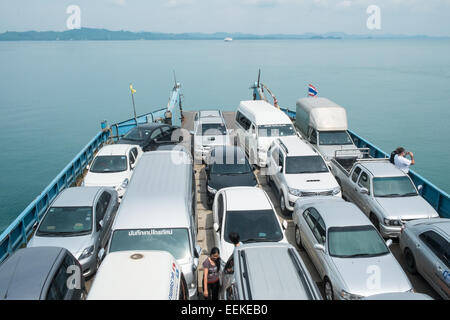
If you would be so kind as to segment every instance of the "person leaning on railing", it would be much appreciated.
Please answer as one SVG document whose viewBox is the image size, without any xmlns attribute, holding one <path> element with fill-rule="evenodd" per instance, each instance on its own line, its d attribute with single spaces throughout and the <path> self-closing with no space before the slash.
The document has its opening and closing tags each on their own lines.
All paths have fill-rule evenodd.
<svg viewBox="0 0 450 320">
<path fill-rule="evenodd" d="M 398 147 L 394 152 L 395 154 L 394 158 L 394 162 L 395 166 L 404 172 L 408 174 L 410 165 L 414 165 L 415 163 L 414 156 L 412 152 L 406 151 L 403 147 Z M 410 159 L 405 158 L 408 154 L 410 158 Z"/>
</svg>

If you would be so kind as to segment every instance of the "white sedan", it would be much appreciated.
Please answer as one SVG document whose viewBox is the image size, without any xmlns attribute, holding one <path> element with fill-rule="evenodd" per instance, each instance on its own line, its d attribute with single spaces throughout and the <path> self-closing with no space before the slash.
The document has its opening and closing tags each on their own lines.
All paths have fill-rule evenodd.
<svg viewBox="0 0 450 320">
<path fill-rule="evenodd" d="M 125 191 L 133 172 L 133 170 L 137 163 L 143 153 L 142 149 L 138 145 L 122 144 L 114 144 L 110 145 L 106 145 L 100 149 L 90 166 L 87 166 L 88 172 L 85 177 L 82 186 L 99 186 L 112 187 L 116 189 L 120 198 L 124 195 Z"/>
<path fill-rule="evenodd" d="M 238 233 L 240 237 L 240 241 L 244 243 L 259 242 L 280 242 L 287 243 L 287 239 L 284 231 L 287 227 L 287 220 L 281 224 L 276 213 L 273 205 L 265 191 L 257 187 L 231 187 L 222 189 L 216 193 L 213 205 L 214 233 L 215 245 L 219 248 L 221 260 L 227 261 L 233 252 L 234 247 L 229 238 L 229 233 L 234 232 Z"/>
</svg>

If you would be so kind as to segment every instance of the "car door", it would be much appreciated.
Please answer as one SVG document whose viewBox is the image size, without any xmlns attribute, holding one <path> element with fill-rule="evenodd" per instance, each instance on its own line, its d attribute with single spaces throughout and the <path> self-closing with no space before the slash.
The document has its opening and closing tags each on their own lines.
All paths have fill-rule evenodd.
<svg viewBox="0 0 450 320">
<path fill-rule="evenodd" d="M 108 208 L 110 203 L 111 197 L 108 191 L 104 191 L 100 196 L 97 201 L 95 213 L 96 229 L 96 241 L 97 247 L 96 245 L 97 250 L 104 247 L 106 243 L 105 244 L 108 231 L 110 214 Z M 101 220 L 103 225 L 100 225 Z M 108 211 L 108 216 L 107 214 Z"/>
<path fill-rule="evenodd" d="M 273 181 L 276 188 L 277 192 L 282 192 L 281 189 L 282 179 L 284 168 L 284 155 L 280 148 L 277 146 L 273 148 L 271 159 L 272 157 L 273 170 L 274 174 L 271 177 Z M 281 170 L 277 169 L 281 166 Z"/>
<path fill-rule="evenodd" d="M 357 185 L 358 180 L 361 173 L 362 169 L 360 166 L 356 166 L 352 171 L 350 176 L 349 179 L 343 179 L 343 181 L 341 181 L 342 185 L 342 191 L 344 196 L 348 198 L 348 200 L 353 201 L 351 202 L 356 202 L 355 197 L 355 189 Z"/>
<path fill-rule="evenodd" d="M 354 187 L 355 197 L 355 202 L 366 215 L 369 215 L 370 211 L 369 205 L 370 201 L 371 188 L 370 181 L 370 175 L 364 170 L 363 169 L 359 177 L 357 185 Z M 366 188 L 368 190 L 368 194 L 362 193 L 361 192 L 362 188 Z"/>
<path fill-rule="evenodd" d="M 313 231 L 316 224 L 319 218 L 318 212 L 316 210 L 312 211 L 311 208 L 307 208 L 302 214 L 303 220 L 300 225 L 301 237 L 301 241 L 303 246 L 308 253 L 309 256 L 312 257 L 314 248 L 313 247 L 313 242 L 314 236 Z"/>
<path fill-rule="evenodd" d="M 319 244 L 325 247 L 326 245 L 326 228 L 325 224 L 323 220 L 319 214 L 319 218 L 315 225 L 313 231 L 314 239 L 313 237 L 312 248 L 313 252 L 312 259 L 318 271 L 322 278 L 325 274 L 326 258 L 326 253 L 321 250 L 315 249 L 313 245 Z M 310 211 L 316 211 L 313 207 Z"/>
<path fill-rule="evenodd" d="M 79 300 L 81 296 L 81 293 L 84 288 L 84 283 L 81 269 L 77 263 L 67 254 L 66 254 L 58 268 L 55 272 L 47 291 L 45 298 L 47 300 Z"/>
<path fill-rule="evenodd" d="M 133 153 L 133 149 L 131 150 L 130 151 L 128 155 L 129 167 L 130 173 L 131 171 L 134 167 L 136 161 L 134 151 Z"/>
<path fill-rule="evenodd" d="M 432 230 L 428 230 L 419 235 L 419 239 L 421 240 L 425 247 L 420 248 L 420 244 L 418 244 L 416 252 L 416 262 L 418 270 L 419 270 L 424 278 L 438 291 L 443 295 L 450 298 L 450 282 L 447 275 L 450 270 L 450 244 L 446 239 L 436 232 Z"/>
</svg>

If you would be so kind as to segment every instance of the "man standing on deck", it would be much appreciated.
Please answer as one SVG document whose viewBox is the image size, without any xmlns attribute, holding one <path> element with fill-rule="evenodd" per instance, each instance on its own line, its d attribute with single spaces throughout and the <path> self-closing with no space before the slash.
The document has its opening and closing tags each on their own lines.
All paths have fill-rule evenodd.
<svg viewBox="0 0 450 320">
<path fill-rule="evenodd" d="M 394 162 L 395 166 L 404 172 L 408 174 L 410 165 L 414 165 L 415 163 L 414 156 L 412 152 L 406 152 L 404 148 L 402 147 L 398 147 L 395 151 L 396 155 L 394 157 Z M 410 155 L 411 160 L 407 159 L 405 155 Z"/>
</svg>

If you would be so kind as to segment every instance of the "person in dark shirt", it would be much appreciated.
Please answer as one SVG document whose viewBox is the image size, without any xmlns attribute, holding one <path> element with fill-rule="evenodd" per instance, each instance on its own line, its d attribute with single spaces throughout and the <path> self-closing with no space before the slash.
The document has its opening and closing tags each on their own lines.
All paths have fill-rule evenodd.
<svg viewBox="0 0 450 320">
<path fill-rule="evenodd" d="M 214 246 L 211 250 L 210 254 L 203 263 L 204 272 L 203 283 L 203 295 L 205 299 L 212 300 L 218 300 L 220 287 L 219 274 L 221 262 L 220 261 L 220 253 L 218 248 Z"/>
</svg>

